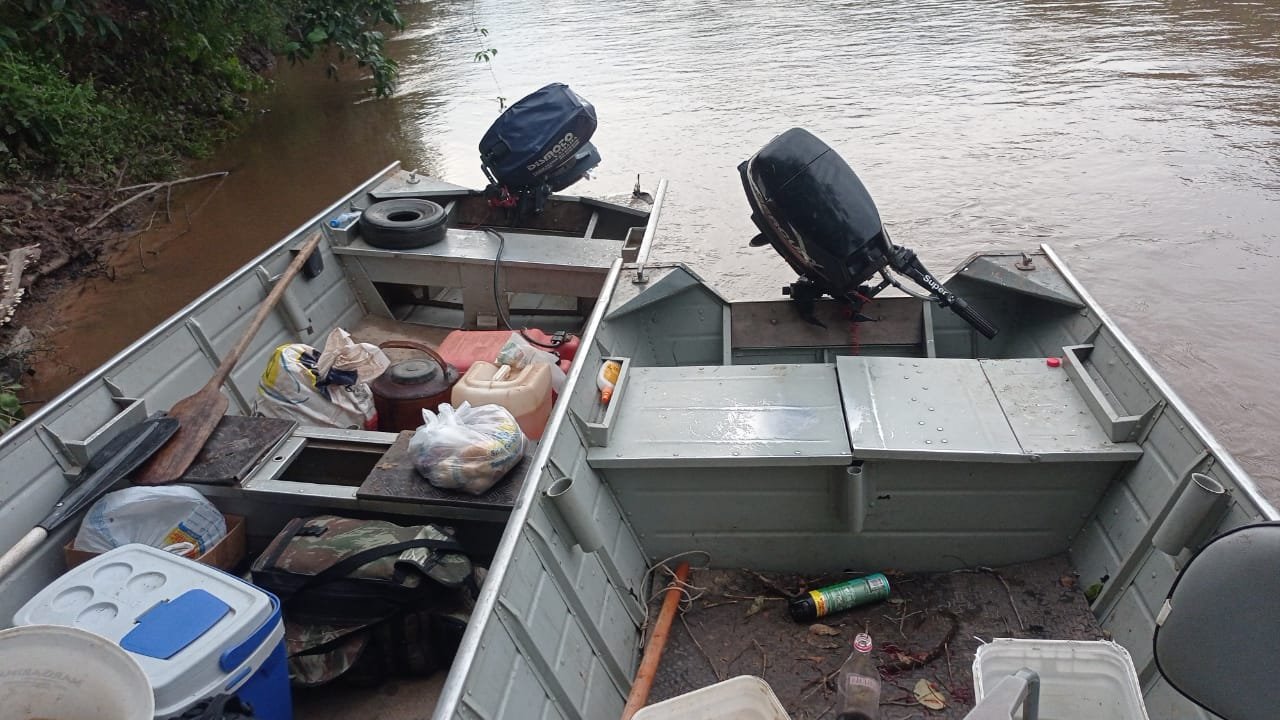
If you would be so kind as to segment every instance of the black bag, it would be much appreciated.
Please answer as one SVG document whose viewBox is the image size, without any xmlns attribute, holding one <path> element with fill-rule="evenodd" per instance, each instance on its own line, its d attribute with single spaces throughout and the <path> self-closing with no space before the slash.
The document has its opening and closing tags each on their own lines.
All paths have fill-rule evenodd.
<svg viewBox="0 0 1280 720">
<path fill-rule="evenodd" d="M 291 520 L 253 564 L 251 571 L 254 583 L 278 595 L 289 617 L 307 622 L 328 623 L 377 622 L 406 607 L 423 607 L 449 590 L 472 583 L 472 565 L 450 530 L 433 525 L 403 527 L 389 522 L 326 516 Z"/>
</svg>

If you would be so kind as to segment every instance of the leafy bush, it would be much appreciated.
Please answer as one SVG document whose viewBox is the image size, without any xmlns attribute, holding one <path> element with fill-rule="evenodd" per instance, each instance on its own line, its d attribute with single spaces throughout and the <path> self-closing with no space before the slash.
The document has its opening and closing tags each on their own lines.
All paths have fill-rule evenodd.
<svg viewBox="0 0 1280 720">
<path fill-rule="evenodd" d="M 26 149 L 54 146 L 69 132 L 82 132 L 102 116 L 102 107 L 97 103 L 95 89 L 88 83 L 74 83 L 53 67 L 12 52 L 0 55 L 0 152 L 19 153 Z"/>
<path fill-rule="evenodd" d="M 374 90 L 380 97 L 393 91 L 399 68 L 384 53 L 385 37 L 378 27 L 404 27 L 393 0 L 0 0 L 0 176 L 31 172 L 107 175 L 127 161 L 132 176 L 164 174 L 183 155 L 199 154 L 232 125 L 228 122 L 248 107 L 246 96 L 265 84 L 243 59 L 252 48 L 266 48 L 298 62 L 334 49 L 339 63 L 349 61 L 371 74 Z M 336 77 L 337 65 L 330 63 L 325 71 Z"/>
<path fill-rule="evenodd" d="M 0 381 L 0 434 L 26 417 L 16 393 L 22 387 L 15 384 Z"/>
<path fill-rule="evenodd" d="M 384 54 L 385 35 L 376 29 L 381 23 L 398 30 L 405 26 L 393 0 L 335 0 L 328 2 L 313 0 L 296 0 L 290 4 L 286 27 L 289 39 L 281 49 L 291 62 L 309 59 L 319 50 L 329 46 L 337 48 L 339 63 L 353 58 L 359 68 L 367 68 L 371 74 L 376 94 L 381 97 L 391 94 L 398 79 L 398 65 Z M 331 77 L 336 77 L 337 65 L 329 64 L 326 70 Z"/>
<path fill-rule="evenodd" d="M 136 173 L 164 175 L 176 167 L 177 153 L 165 139 L 173 139 L 158 122 L 159 116 L 133 104 L 120 102 L 108 92 L 101 92 L 88 82 L 73 82 L 65 73 L 46 63 L 19 52 L 0 52 L 0 160 L 26 171 L 39 171 L 97 179 L 113 176 L 117 165 L 129 157 Z"/>
</svg>

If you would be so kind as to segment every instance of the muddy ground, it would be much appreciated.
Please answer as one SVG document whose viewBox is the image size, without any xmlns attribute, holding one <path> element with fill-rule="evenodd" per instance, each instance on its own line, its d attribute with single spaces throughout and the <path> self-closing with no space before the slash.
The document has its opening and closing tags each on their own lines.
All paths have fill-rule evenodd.
<svg viewBox="0 0 1280 720">
<path fill-rule="evenodd" d="M 116 204 L 134 194 L 117 188 L 45 183 L 0 184 L 0 278 L 16 250 L 35 247 L 36 253 L 27 253 L 21 276 L 22 295 L 15 307 L 0 307 L 0 322 L 11 309 L 12 318 L 0 325 L 0 382 L 21 382 L 37 370 L 41 360 L 42 339 L 56 329 L 58 321 L 53 300 L 89 278 L 110 275 L 104 259 L 136 230 L 138 219 L 149 216 L 156 199 L 144 199 L 110 213 Z M 0 285 L 0 304 L 14 296 Z"/>
</svg>

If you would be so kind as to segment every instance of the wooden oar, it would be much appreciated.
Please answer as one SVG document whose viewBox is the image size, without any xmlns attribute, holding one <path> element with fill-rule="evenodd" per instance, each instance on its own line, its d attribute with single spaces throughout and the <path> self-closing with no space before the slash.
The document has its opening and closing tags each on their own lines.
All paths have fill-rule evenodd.
<svg viewBox="0 0 1280 720">
<path fill-rule="evenodd" d="M 140 472 L 134 482 L 141 485 L 156 485 L 171 482 L 180 478 L 197 456 L 228 408 L 228 401 L 221 391 L 222 386 L 260 328 L 281 298 L 288 286 L 320 242 L 321 236 L 317 230 L 304 244 L 261 305 L 238 342 L 222 361 L 207 384 L 196 393 L 176 403 L 168 414 L 180 421 L 181 427 L 174 437 Z"/>
<path fill-rule="evenodd" d="M 83 480 L 68 490 L 42 521 L 0 557 L 0 579 L 42 544 L 49 534 L 101 496 L 117 482 L 136 469 L 166 443 L 178 429 L 178 421 L 167 417 L 150 418 L 121 433 L 91 458 L 83 470 Z"/>
</svg>

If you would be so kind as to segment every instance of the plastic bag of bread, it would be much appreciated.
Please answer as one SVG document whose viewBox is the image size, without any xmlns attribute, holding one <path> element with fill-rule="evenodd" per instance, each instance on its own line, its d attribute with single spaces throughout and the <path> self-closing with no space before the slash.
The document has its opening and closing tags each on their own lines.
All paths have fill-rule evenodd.
<svg viewBox="0 0 1280 720">
<path fill-rule="evenodd" d="M 526 440 L 513 415 L 502 406 L 490 404 L 473 407 L 466 401 L 456 409 L 447 403 L 440 405 L 436 413 L 423 409 L 424 424 L 418 428 L 410 442 L 410 453 L 416 470 L 435 487 L 478 495 L 486 492 L 519 463 L 525 452 Z"/>
</svg>

